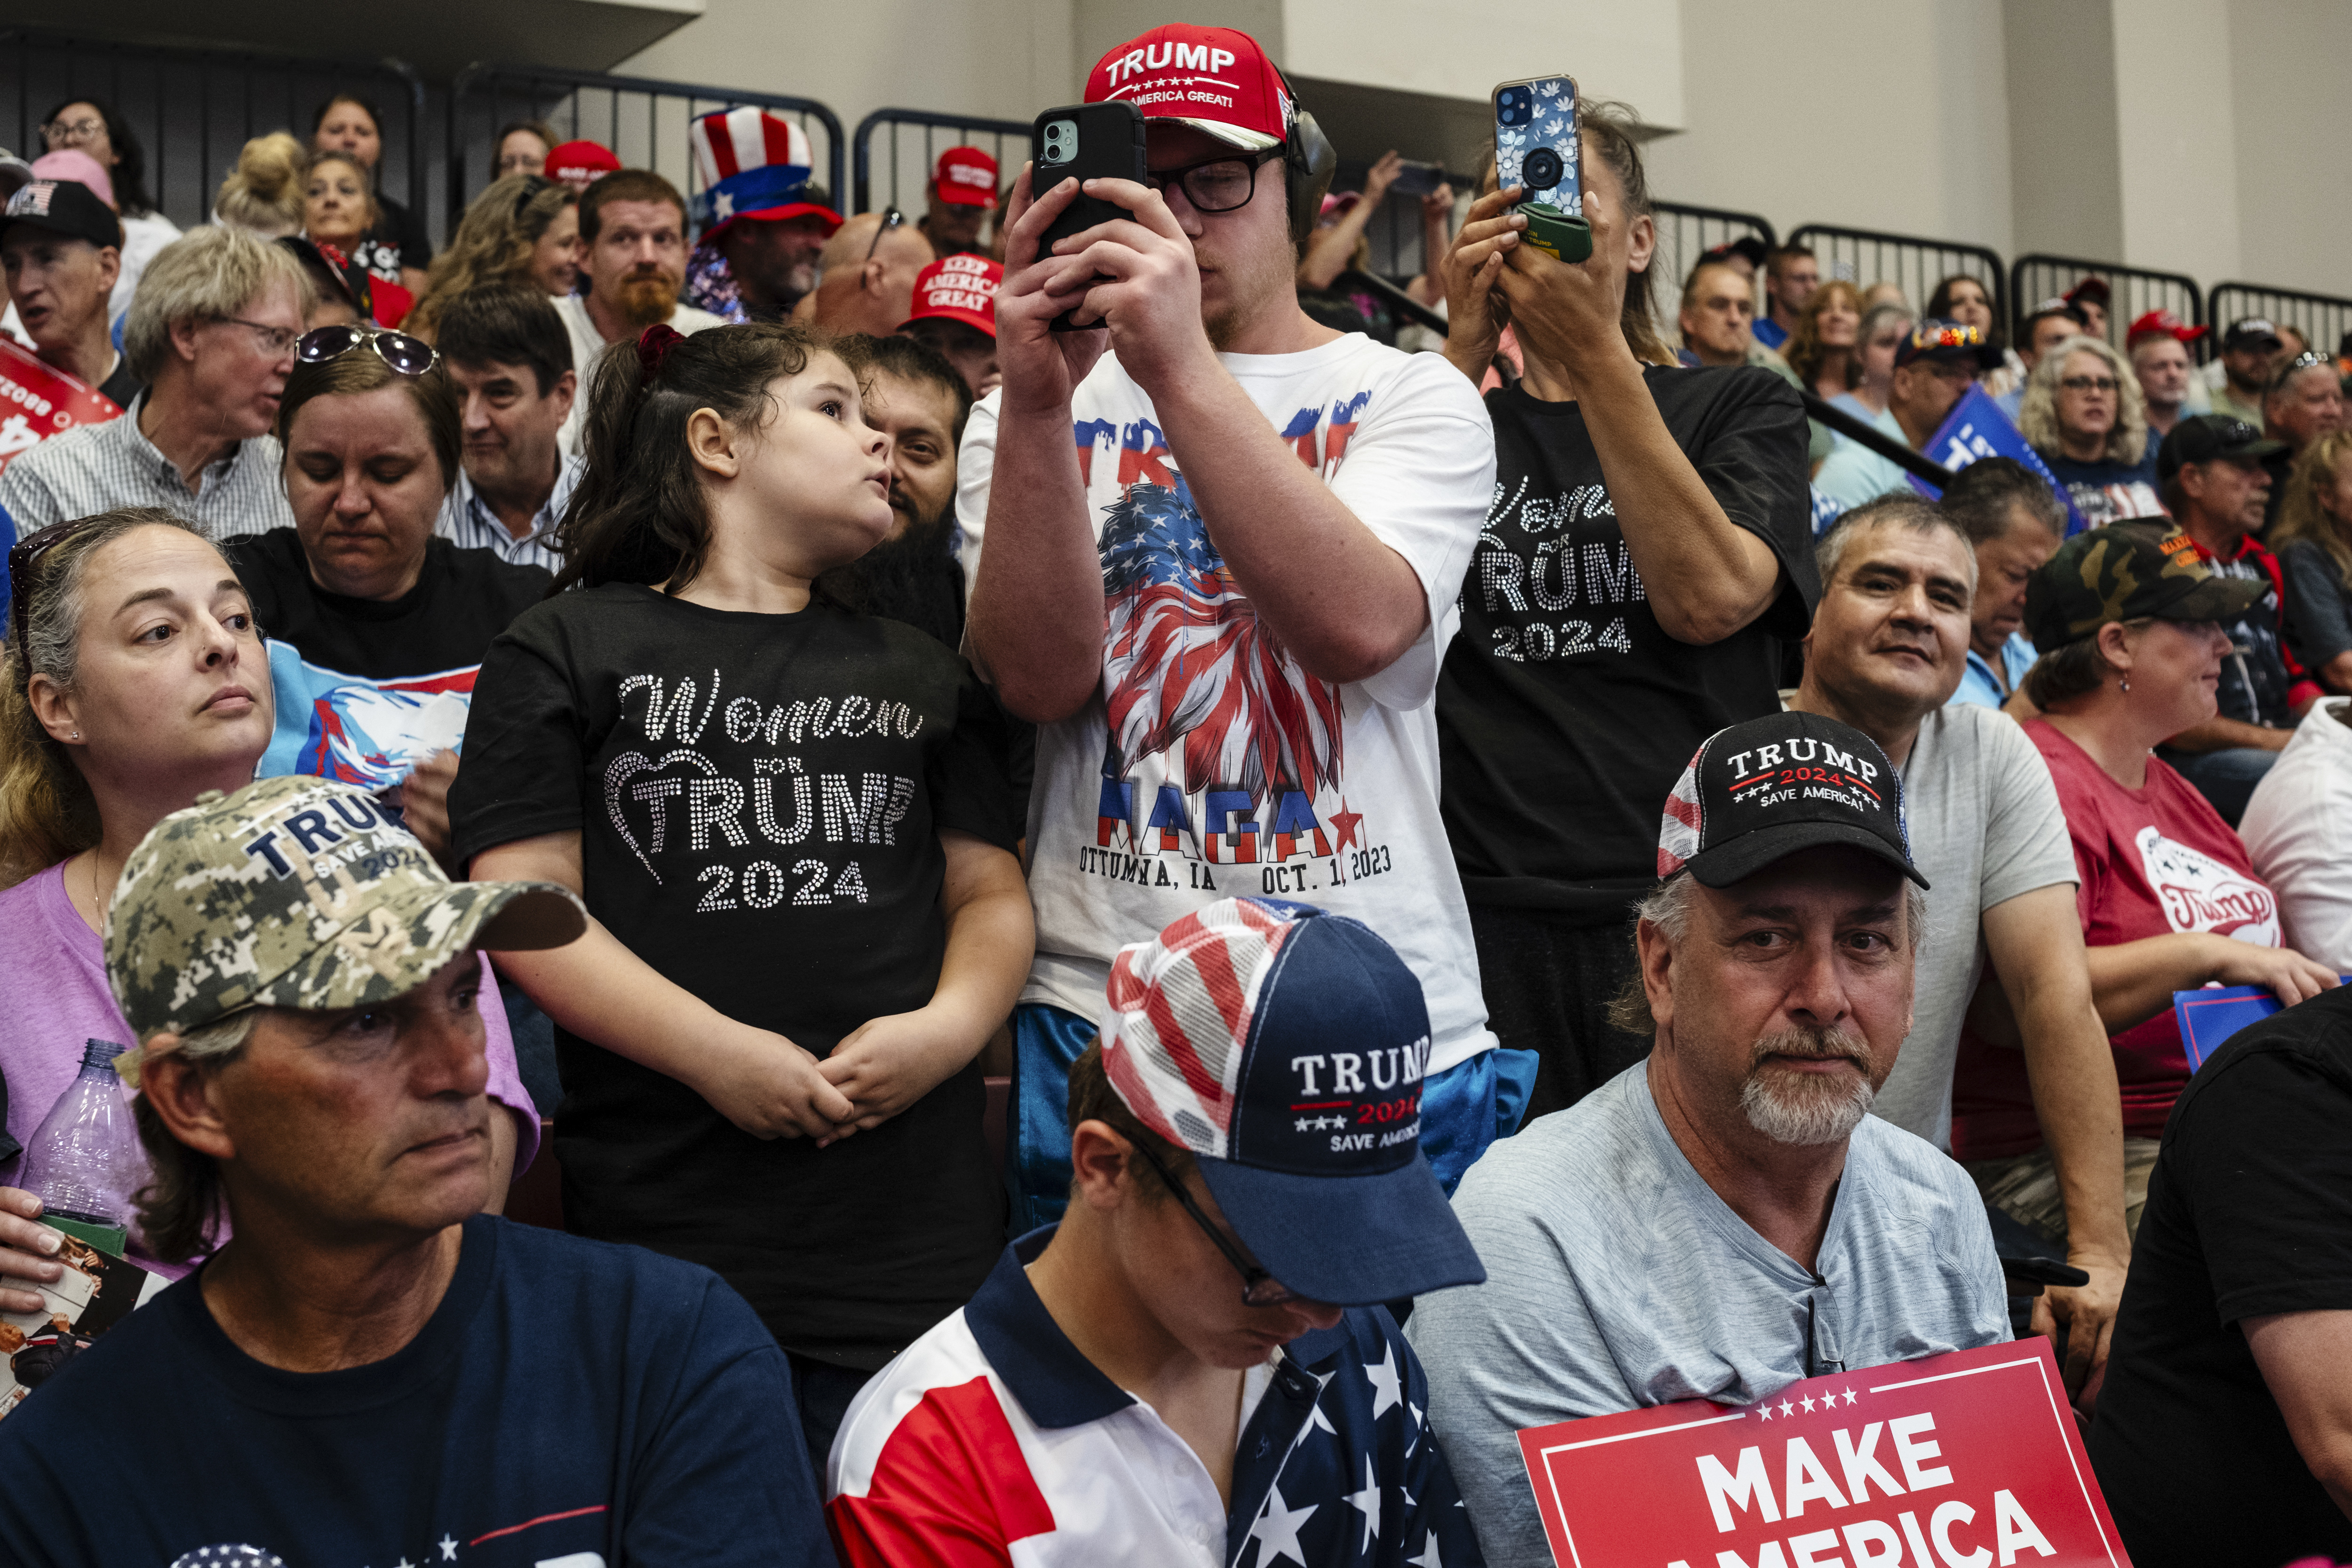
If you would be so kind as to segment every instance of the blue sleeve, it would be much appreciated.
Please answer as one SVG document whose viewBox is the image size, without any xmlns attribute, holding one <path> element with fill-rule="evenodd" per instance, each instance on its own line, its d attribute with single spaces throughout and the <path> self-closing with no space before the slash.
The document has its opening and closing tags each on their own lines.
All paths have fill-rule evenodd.
<svg viewBox="0 0 2352 1568">
<path fill-rule="evenodd" d="M 1485 1561 L 1467 1511 L 1442 1448 L 1427 1422 L 1429 1393 L 1425 1371 L 1403 1337 L 1381 1313 L 1384 1327 L 1405 1368 L 1410 1437 L 1404 1461 L 1404 1490 L 1408 1502 L 1398 1553 L 1402 1565 L 1444 1563 L 1448 1568 L 1484 1568 Z"/>
<path fill-rule="evenodd" d="M 628 1563 L 693 1563 L 701 1568 L 835 1564 L 784 1354 L 741 1298 L 715 1278 L 707 1282 L 700 1310 L 684 1338 L 686 1351 L 665 1403 L 633 1468 L 626 1521 L 621 1531 Z"/>
</svg>

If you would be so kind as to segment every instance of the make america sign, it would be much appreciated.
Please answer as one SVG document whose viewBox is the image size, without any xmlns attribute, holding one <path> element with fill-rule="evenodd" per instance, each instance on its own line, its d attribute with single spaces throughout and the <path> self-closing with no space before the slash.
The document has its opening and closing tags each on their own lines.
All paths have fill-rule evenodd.
<svg viewBox="0 0 2352 1568">
<path fill-rule="evenodd" d="M 1690 1401 L 1524 1430 L 1518 1437 L 1555 1561 L 1564 1568 L 2129 1568 L 2083 1448 L 2046 1341 L 2039 1338 L 1800 1382 L 1750 1408 Z"/>
</svg>

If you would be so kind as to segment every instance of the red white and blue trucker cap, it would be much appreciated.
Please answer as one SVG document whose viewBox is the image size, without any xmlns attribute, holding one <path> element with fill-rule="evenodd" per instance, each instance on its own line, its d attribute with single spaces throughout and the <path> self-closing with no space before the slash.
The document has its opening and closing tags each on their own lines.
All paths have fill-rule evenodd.
<svg viewBox="0 0 2352 1568">
<path fill-rule="evenodd" d="M 1245 151 L 1258 152 L 1285 141 L 1297 110 L 1277 69 L 1251 35 L 1231 28 L 1173 24 L 1158 27 L 1103 55 L 1087 78 L 1085 102 L 1131 101 L 1146 119 L 1171 117 Z"/>
<path fill-rule="evenodd" d="M 1227 1220 L 1264 1269 L 1296 1294 L 1334 1305 L 1368 1305 L 1485 1280 L 1485 1270 L 1419 1146 L 1422 1082 L 1432 1044 L 1421 983 L 1392 949 L 1362 924 L 1304 904 L 1255 897 L 1223 900 L 1174 922 L 1151 941 L 1122 947 L 1112 966 L 1101 1044 L 1108 1079 L 1123 1102 L 1150 1129 L 1191 1153 Z"/>
<path fill-rule="evenodd" d="M 694 217 L 704 243 L 712 242 L 735 221 L 781 221 L 814 214 L 837 230 L 844 219 L 827 205 L 801 199 L 813 168 L 812 143 L 801 126 L 749 106 L 700 116 L 689 125 L 688 139 L 703 189 L 693 197 Z"/>
<path fill-rule="evenodd" d="M 1664 805 L 1656 871 L 1662 882 L 1686 869 L 1706 887 L 1727 888 L 1795 852 L 1823 845 L 1859 848 L 1899 870 L 1923 890 L 1930 885 L 1909 859 L 1899 777 L 1876 744 L 1860 731 L 1819 715 L 1786 710 L 1726 727 L 1704 741 Z"/>
</svg>

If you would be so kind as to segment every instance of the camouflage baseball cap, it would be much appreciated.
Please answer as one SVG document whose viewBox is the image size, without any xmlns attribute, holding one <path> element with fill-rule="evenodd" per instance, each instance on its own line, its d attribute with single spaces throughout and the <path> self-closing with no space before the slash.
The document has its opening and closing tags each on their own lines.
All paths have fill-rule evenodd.
<svg viewBox="0 0 2352 1568">
<path fill-rule="evenodd" d="M 164 817 L 131 853 L 117 885 L 103 937 L 110 984 L 138 1042 L 165 1030 L 178 1034 L 253 1006 L 331 1010 L 388 1001 L 415 988 L 471 946 L 523 951 L 562 946 L 585 930 L 585 911 L 570 891 L 547 883 L 452 883 L 413 836 L 362 789 L 311 776 L 284 776 L 257 781 L 228 796 L 207 790 L 193 807 Z"/>
<path fill-rule="evenodd" d="M 2185 531 L 2165 518 L 2124 520 L 2071 537 L 2029 580 L 2024 619 L 2028 634 L 2042 653 L 2095 634 L 2104 624 L 2146 618 L 2225 622 L 2236 619 L 2271 591 L 2268 580 L 2221 577 L 2210 570 Z"/>
</svg>

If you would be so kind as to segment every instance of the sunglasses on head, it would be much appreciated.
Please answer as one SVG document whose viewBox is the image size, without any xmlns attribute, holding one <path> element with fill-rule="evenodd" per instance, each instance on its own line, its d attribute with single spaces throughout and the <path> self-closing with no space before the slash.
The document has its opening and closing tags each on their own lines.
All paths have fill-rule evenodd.
<svg viewBox="0 0 2352 1568">
<path fill-rule="evenodd" d="M 541 175 L 529 175 L 514 203 L 511 217 L 519 221 L 530 206 L 543 192 L 555 187 L 558 183 Z"/>
<path fill-rule="evenodd" d="M 9 576 L 12 620 L 19 680 L 29 683 L 31 669 L 27 646 L 29 603 L 37 582 L 38 564 L 47 553 L 96 525 L 103 514 L 49 525 L 24 537 L 9 547 L 6 559 Z"/>
<path fill-rule="evenodd" d="M 865 259 L 870 261 L 878 248 L 878 243 L 884 233 L 902 226 L 907 221 L 902 212 L 893 205 L 886 208 L 882 222 L 877 226 Z"/>
<path fill-rule="evenodd" d="M 408 377 L 426 374 L 438 363 L 438 351 L 422 340 L 387 329 L 353 325 L 332 325 L 317 328 L 304 334 L 294 346 L 299 362 L 313 364 L 327 362 L 364 347 L 371 349 L 395 372 Z"/>
</svg>

